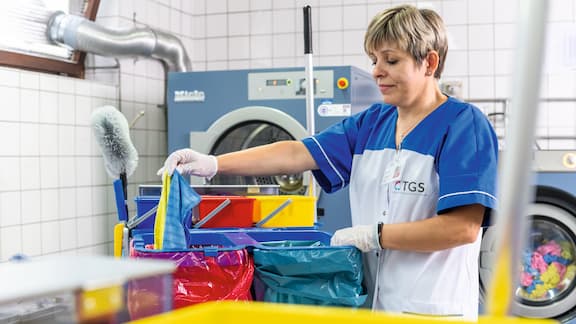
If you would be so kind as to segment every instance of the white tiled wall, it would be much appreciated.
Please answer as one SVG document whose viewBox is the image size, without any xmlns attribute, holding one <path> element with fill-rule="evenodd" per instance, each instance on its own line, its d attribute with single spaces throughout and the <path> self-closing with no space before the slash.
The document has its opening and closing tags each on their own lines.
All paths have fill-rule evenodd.
<svg viewBox="0 0 576 324">
<path fill-rule="evenodd" d="M 93 141 L 90 126 L 90 115 L 93 108 L 106 104 L 117 104 L 117 92 L 115 86 L 51 75 L 0 68 L 0 96 L 3 100 L 0 112 L 0 135 L 3 140 L 0 146 L 0 260 L 19 253 L 32 256 L 56 253 L 107 253 L 111 235 L 108 229 L 112 223 L 111 215 L 115 215 L 108 196 L 109 181 L 106 177 L 101 156 Z"/>
<path fill-rule="evenodd" d="M 138 169 L 129 180 L 130 212 L 135 212 L 132 201 L 138 184 L 159 182 L 155 172 L 166 155 L 166 123 L 164 102 L 164 70 L 158 61 L 146 58 L 122 58 L 118 60 L 88 55 L 87 81 L 0 67 L 0 139 L 0 262 L 17 253 L 36 255 L 59 253 L 109 254 L 116 214 L 110 178 L 106 175 L 99 149 L 93 141 L 90 126 L 90 113 L 100 105 L 111 104 L 119 108 L 133 125 L 130 134 L 140 156 Z M 362 49 L 363 32 L 370 18 L 380 10 L 403 2 L 434 9 L 444 17 L 449 34 L 450 48 L 443 81 L 462 81 L 464 98 L 492 99 L 509 97 L 516 36 L 515 25 L 522 0 L 429 0 L 425 1 L 371 0 L 102 0 L 97 22 L 117 29 L 147 26 L 169 32 L 179 37 L 185 45 L 196 71 L 209 70 L 304 66 L 302 6 L 312 5 L 314 64 L 319 65 L 353 65 L 369 70 L 371 66 Z M 576 98 L 576 27 L 576 0 L 550 0 L 550 40 L 546 47 L 548 56 L 542 88 L 544 97 Z M 574 102 L 542 104 L 537 133 L 576 137 L 576 107 Z M 542 148 L 576 148 L 576 140 L 540 141 Z M 501 109 L 497 104 L 477 103 L 486 113 Z"/>
<path fill-rule="evenodd" d="M 478 99 L 509 98 L 516 43 L 516 24 L 521 0 L 439 0 L 417 1 L 350 0 L 332 1 L 317 0 L 313 1 L 257 1 L 215 0 L 209 2 L 195 1 L 190 10 L 183 10 L 182 20 L 191 19 L 199 22 L 192 34 L 192 59 L 195 70 L 235 69 L 304 66 L 302 23 L 302 7 L 307 4 L 312 5 L 314 61 L 315 65 L 355 65 L 370 71 L 370 64 L 362 48 L 364 30 L 371 17 L 382 9 L 401 3 L 407 3 L 436 10 L 444 19 L 448 29 L 450 48 L 442 81 L 459 81 L 463 82 L 462 97 L 468 99 Z M 549 26 L 549 40 L 546 45 L 548 58 L 545 67 L 541 96 L 548 98 L 576 98 L 575 68 L 576 64 L 576 25 L 575 0 L 550 1 Z M 542 115 L 537 133 L 542 136 L 576 137 L 576 121 L 570 120 L 569 125 L 564 125 L 567 120 L 558 113 L 562 110 L 576 111 L 576 102 L 562 103 L 553 102 L 541 105 Z M 541 148 L 576 148 L 576 139 L 564 140 L 539 140 Z M 501 110 L 503 105 L 495 103 L 477 102 L 478 106 L 488 113 Z"/>
</svg>

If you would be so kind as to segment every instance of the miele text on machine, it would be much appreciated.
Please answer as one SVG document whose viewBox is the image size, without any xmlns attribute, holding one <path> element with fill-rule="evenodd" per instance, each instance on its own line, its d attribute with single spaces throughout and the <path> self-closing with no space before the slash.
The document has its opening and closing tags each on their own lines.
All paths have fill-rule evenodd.
<svg viewBox="0 0 576 324">
<path fill-rule="evenodd" d="M 174 93 L 174 102 L 204 102 L 205 100 L 205 92 L 203 91 L 195 90 L 189 91 L 191 90 L 175 90 Z"/>
</svg>

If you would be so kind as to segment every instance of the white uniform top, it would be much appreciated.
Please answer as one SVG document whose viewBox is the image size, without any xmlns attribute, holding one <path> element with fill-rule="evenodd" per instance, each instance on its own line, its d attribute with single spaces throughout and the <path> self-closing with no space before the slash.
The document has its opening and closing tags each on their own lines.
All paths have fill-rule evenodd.
<svg viewBox="0 0 576 324">
<path fill-rule="evenodd" d="M 433 217 L 455 207 L 480 203 L 489 211 L 495 207 L 495 197 L 498 145 L 497 138 L 487 118 L 476 107 L 449 97 L 447 101 L 430 114 L 407 135 L 398 151 L 395 147 L 396 107 L 377 103 L 365 111 L 348 118 L 317 135 L 303 140 L 320 169 L 313 171 L 318 182 L 326 192 L 333 192 L 349 185 L 353 225 L 409 222 Z M 411 252 L 385 249 L 378 253 L 369 253 L 373 264 L 378 264 L 373 307 L 384 311 L 417 314 L 456 316 L 475 321 L 478 315 L 478 296 L 479 292 L 478 261 L 481 237 L 480 232 L 475 243 L 430 253 Z M 385 174 L 390 165 L 400 165 L 402 174 L 390 182 L 390 175 Z M 365 269 L 367 273 L 376 273 L 375 269 Z"/>
</svg>

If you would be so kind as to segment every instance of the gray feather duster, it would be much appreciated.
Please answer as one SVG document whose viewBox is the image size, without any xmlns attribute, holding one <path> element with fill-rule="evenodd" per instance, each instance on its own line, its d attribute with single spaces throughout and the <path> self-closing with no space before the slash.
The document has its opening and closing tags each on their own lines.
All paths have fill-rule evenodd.
<svg viewBox="0 0 576 324">
<path fill-rule="evenodd" d="M 103 106 L 93 111 L 91 119 L 91 123 L 94 134 L 103 156 L 107 173 L 113 178 L 118 178 L 123 174 L 130 176 L 136 169 L 138 162 L 138 154 L 130 139 L 129 126 L 127 121 L 123 114 L 114 107 L 110 106 Z"/>
</svg>

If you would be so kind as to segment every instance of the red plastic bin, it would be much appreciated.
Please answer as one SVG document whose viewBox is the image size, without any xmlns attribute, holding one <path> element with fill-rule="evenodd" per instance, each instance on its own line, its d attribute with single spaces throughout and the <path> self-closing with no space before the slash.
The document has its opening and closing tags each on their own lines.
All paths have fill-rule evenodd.
<svg viewBox="0 0 576 324">
<path fill-rule="evenodd" d="M 249 227 L 253 227 L 253 215 L 255 199 L 253 198 L 241 196 L 219 196 L 203 195 L 201 201 L 194 211 L 194 215 L 193 220 L 199 215 L 197 222 L 195 221 L 193 225 L 201 223 L 200 228 L 204 228 Z M 221 210 L 213 215 L 210 215 L 217 207 L 226 205 Z M 205 220 L 208 216 L 212 216 L 209 220 Z"/>
</svg>

